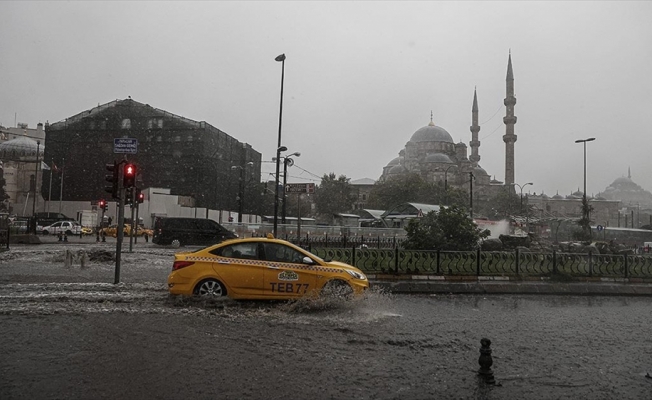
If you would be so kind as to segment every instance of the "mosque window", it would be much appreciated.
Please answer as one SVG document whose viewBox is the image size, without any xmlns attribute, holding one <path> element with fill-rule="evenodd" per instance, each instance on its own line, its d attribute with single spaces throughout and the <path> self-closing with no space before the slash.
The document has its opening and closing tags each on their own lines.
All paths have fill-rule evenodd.
<svg viewBox="0 0 652 400">
<path fill-rule="evenodd" d="M 107 126 L 107 122 L 106 120 L 102 120 L 99 125 L 99 129 L 104 130 L 106 130 Z"/>
<path fill-rule="evenodd" d="M 124 129 L 131 129 L 131 122 L 129 118 L 126 118 L 122 120 L 121 128 Z"/>
<path fill-rule="evenodd" d="M 175 136 L 174 141 L 175 142 L 179 142 L 181 141 L 181 137 L 179 136 Z"/>
<path fill-rule="evenodd" d="M 193 140 L 192 134 L 191 136 L 190 134 L 187 138 L 187 139 L 188 142 L 192 142 Z"/>
<path fill-rule="evenodd" d="M 162 142 L 162 135 L 161 137 L 160 135 L 156 137 L 156 141 L 158 142 Z"/>
</svg>

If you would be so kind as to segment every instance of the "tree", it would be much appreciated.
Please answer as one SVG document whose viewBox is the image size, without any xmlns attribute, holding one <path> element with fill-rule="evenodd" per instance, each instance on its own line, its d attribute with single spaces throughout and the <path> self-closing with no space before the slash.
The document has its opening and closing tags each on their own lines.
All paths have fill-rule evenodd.
<svg viewBox="0 0 652 400">
<path fill-rule="evenodd" d="M 585 195 L 582 199 L 581 207 L 582 217 L 577 221 L 577 225 L 581 228 L 573 232 L 574 239 L 579 240 L 586 241 L 590 241 L 592 236 L 591 234 L 590 217 L 590 213 L 595 210 L 589 203 Z"/>
<path fill-rule="evenodd" d="M 333 220 L 333 214 L 344 212 L 350 210 L 355 200 L 355 195 L 347 177 L 343 175 L 336 177 L 335 173 L 331 173 L 323 175 L 321 183 L 316 189 L 315 194 L 315 203 L 317 212 L 330 222 Z"/>
<path fill-rule="evenodd" d="M 410 172 L 399 177 L 391 177 L 384 181 L 377 182 L 371 190 L 369 196 L 367 203 L 368 208 L 374 209 L 387 210 L 399 204 L 408 202 L 443 205 L 450 204 L 466 204 L 462 201 L 468 201 L 468 195 L 461 189 L 449 186 L 447 192 L 441 183 L 431 183 L 427 182 L 417 173 Z"/>
<path fill-rule="evenodd" d="M 415 219 L 410 222 L 406 228 L 407 234 L 407 239 L 404 245 L 406 249 L 423 250 L 451 250 L 456 251 L 469 250 L 477 248 L 481 239 L 487 238 L 490 234 L 489 230 L 483 230 L 477 227 L 464 208 L 454 205 L 453 206 L 442 208 L 437 212 L 431 212 L 422 218 Z"/>
<path fill-rule="evenodd" d="M 6 193 L 6 181 L 5 181 L 2 167 L 0 165 L 0 211 L 6 212 L 8 211 L 7 207 L 9 206 L 5 201 L 11 197 Z"/>
</svg>

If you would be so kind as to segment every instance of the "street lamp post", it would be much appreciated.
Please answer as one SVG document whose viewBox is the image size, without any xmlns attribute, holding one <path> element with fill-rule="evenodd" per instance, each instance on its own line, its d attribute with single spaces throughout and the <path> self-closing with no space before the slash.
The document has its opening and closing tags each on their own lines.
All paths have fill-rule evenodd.
<svg viewBox="0 0 652 400">
<path fill-rule="evenodd" d="M 275 160 L 276 166 L 275 185 L 274 192 L 275 196 L 274 213 L 274 219 L 273 232 L 275 238 L 277 235 L 278 218 L 279 198 L 279 183 L 281 152 L 287 151 L 287 147 L 283 146 L 277 147 L 277 155 Z M 283 192 L 285 189 L 283 187 Z"/>
<path fill-rule="evenodd" d="M 519 187 L 520 191 L 520 212 L 522 215 L 523 207 L 523 188 L 524 188 L 529 185 L 533 185 L 532 181 L 527 183 L 523 184 L 522 186 L 516 183 L 514 183 L 514 185 Z"/>
<path fill-rule="evenodd" d="M 33 206 L 32 215 L 32 225 L 31 229 L 33 234 L 36 234 L 36 224 L 37 226 L 35 214 L 36 201 L 36 197 L 38 177 L 39 165 L 40 161 L 39 159 L 40 145 L 40 141 L 37 141 L 36 164 L 34 180 Z"/>
<path fill-rule="evenodd" d="M 586 188 L 586 142 L 594 141 L 596 138 L 589 138 L 587 139 L 580 139 L 575 141 L 575 143 L 583 143 L 584 157 L 583 167 L 584 171 L 584 179 L 583 202 L 583 212 L 585 220 L 587 223 L 589 236 L 591 233 L 589 221 L 589 212 L 587 199 Z"/>
<path fill-rule="evenodd" d="M 273 232 L 274 236 L 277 237 L 278 213 L 278 191 L 280 167 L 280 153 L 288 149 L 281 145 L 282 120 L 283 100 L 284 78 L 284 63 L 286 58 L 285 54 L 281 54 L 275 58 L 275 61 L 282 62 L 281 87 L 280 96 L 280 106 L 278 130 L 278 136 L 277 151 L 276 164 L 275 187 L 274 189 L 275 193 L 274 219 Z"/>
<path fill-rule="evenodd" d="M 445 169 L 445 178 L 444 182 L 445 196 L 445 205 L 448 205 L 448 182 L 447 176 L 449 169 L 454 168 L 456 168 L 456 165 L 451 165 Z"/>
<path fill-rule="evenodd" d="M 238 223 L 241 224 L 242 222 L 242 217 L 244 210 L 245 181 L 244 180 L 245 174 L 245 170 L 246 166 L 253 166 L 253 162 L 249 162 L 242 166 L 232 166 L 231 170 L 240 169 L 239 184 L 238 207 Z"/>
<path fill-rule="evenodd" d="M 298 157 L 301 155 L 298 151 L 282 158 L 285 160 L 283 162 L 284 166 L 283 181 L 283 192 L 282 215 L 282 223 L 285 224 L 286 222 L 286 209 L 287 197 L 285 192 L 287 183 L 287 169 L 293 165 L 295 161 L 291 157 L 295 156 Z"/>
</svg>

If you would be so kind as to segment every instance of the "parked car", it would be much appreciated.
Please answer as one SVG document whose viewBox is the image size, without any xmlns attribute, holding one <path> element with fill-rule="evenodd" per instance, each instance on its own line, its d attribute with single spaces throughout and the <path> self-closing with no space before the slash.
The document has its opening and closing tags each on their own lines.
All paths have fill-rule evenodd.
<svg viewBox="0 0 652 400">
<path fill-rule="evenodd" d="M 155 220 L 154 227 L 153 243 L 161 245 L 170 245 L 177 247 L 187 245 L 211 245 L 216 244 L 228 239 L 238 238 L 237 234 L 228 230 L 213 220 L 207 219 L 192 218 L 172 217 L 160 217 Z"/>
<path fill-rule="evenodd" d="M 106 236 L 117 237 L 117 223 L 110 226 L 102 229 Z M 153 231 L 149 229 L 139 226 L 136 233 L 138 236 L 143 237 L 147 236 L 152 237 L 153 235 Z M 124 223 L 123 232 L 125 237 L 129 237 L 131 234 L 131 225 L 127 223 Z"/>
<path fill-rule="evenodd" d="M 366 276 L 357 268 L 341 262 L 325 260 L 287 241 L 275 239 L 270 233 L 267 238 L 251 238 L 231 240 L 193 252 L 176 253 L 172 269 L 168 277 L 168 291 L 173 295 L 212 297 L 226 296 L 236 299 L 267 299 L 282 300 L 314 295 L 345 297 L 362 294 L 370 286 Z"/>
<path fill-rule="evenodd" d="M 82 233 L 82 229 L 81 225 L 74 221 L 60 221 L 48 226 L 43 227 L 43 235 L 64 233 L 67 235 L 79 235 Z"/>
<path fill-rule="evenodd" d="M 24 220 L 15 220 L 11 222 L 10 222 L 9 226 L 11 233 L 16 234 L 23 234 L 27 233 L 29 225 L 28 226 L 28 221 Z"/>
<path fill-rule="evenodd" d="M 36 219 L 38 224 L 44 227 L 52 225 L 56 222 L 63 221 L 74 221 L 74 219 L 70 218 L 65 215 L 61 213 L 47 212 L 40 212 L 35 214 Z"/>
</svg>

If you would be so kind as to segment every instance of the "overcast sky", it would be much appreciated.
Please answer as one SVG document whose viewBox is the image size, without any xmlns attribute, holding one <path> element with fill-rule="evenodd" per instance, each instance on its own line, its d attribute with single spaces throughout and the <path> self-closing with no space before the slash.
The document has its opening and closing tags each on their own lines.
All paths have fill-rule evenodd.
<svg viewBox="0 0 652 400">
<path fill-rule="evenodd" d="M 574 140 L 595 137 L 596 141 L 587 144 L 587 193 L 599 193 L 631 167 L 632 180 L 652 191 L 651 135 L 652 91 L 652 2 L 403 2 L 20 2 L 2 1 L 0 5 L 0 124 L 8 127 L 22 121 L 34 128 L 38 122 L 56 122 L 98 105 L 130 96 L 135 100 L 197 121 L 205 121 L 263 153 L 263 180 L 272 172 L 278 134 L 281 64 L 273 60 L 280 53 L 286 53 L 282 140 L 290 152 L 301 151 L 288 181 L 307 181 L 331 172 L 354 179 L 379 177 L 384 166 L 397 155 L 415 131 L 428 124 L 432 110 L 435 124 L 447 130 L 455 141 L 469 145 L 473 91 L 478 88 L 481 166 L 497 180 L 505 180 L 504 108 L 506 68 L 510 48 L 514 70 L 516 105 L 515 181 L 520 184 L 534 182 L 524 192 L 568 194 L 583 186 L 583 147 Z"/>
</svg>

